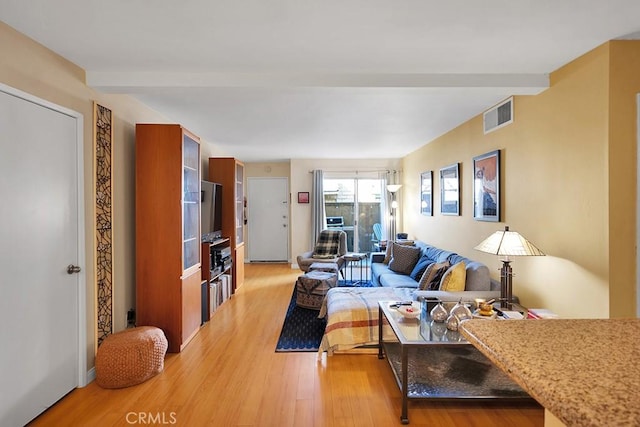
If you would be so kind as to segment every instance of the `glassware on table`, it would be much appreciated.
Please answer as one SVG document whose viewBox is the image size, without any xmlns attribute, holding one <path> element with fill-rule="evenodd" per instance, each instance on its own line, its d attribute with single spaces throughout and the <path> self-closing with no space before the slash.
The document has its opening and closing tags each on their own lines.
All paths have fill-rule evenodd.
<svg viewBox="0 0 640 427">
<path fill-rule="evenodd" d="M 448 316 L 448 312 L 447 311 L 444 307 L 440 301 L 435 307 L 431 310 L 430 315 L 433 321 L 441 323 L 446 321 Z"/>
<path fill-rule="evenodd" d="M 432 335 L 436 338 L 435 341 L 443 341 L 443 338 L 447 330 L 446 325 L 444 322 L 435 322 L 433 319 L 430 323 L 430 328 Z"/>
<path fill-rule="evenodd" d="M 451 314 L 447 317 L 446 322 L 446 326 L 448 330 L 457 331 L 459 326 L 460 321 L 458 317 L 453 314 Z"/>
<path fill-rule="evenodd" d="M 470 309 L 460 300 L 455 306 L 451 309 L 450 314 L 456 316 L 460 322 L 465 320 L 469 320 L 473 318 L 473 315 Z"/>
</svg>

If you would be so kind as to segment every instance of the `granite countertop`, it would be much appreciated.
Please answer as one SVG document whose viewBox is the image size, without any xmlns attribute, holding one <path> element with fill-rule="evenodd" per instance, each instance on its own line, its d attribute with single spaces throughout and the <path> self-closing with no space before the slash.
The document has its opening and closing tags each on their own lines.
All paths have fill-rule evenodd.
<svg viewBox="0 0 640 427">
<path fill-rule="evenodd" d="M 555 319 L 551 320 L 466 320 L 460 327 L 460 332 L 496 365 L 502 369 L 527 392 L 549 411 L 568 426 L 640 426 L 640 319 Z"/>
</svg>

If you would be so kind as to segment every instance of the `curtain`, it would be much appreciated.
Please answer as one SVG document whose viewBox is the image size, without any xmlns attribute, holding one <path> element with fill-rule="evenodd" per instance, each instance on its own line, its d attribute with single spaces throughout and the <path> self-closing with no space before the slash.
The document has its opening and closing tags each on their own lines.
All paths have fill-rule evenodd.
<svg viewBox="0 0 640 427">
<path fill-rule="evenodd" d="M 311 248 L 314 248 L 319 235 L 322 230 L 326 228 L 326 218 L 323 185 L 324 174 L 322 170 L 314 170 L 313 173 L 312 196 L 311 204 L 312 214 L 311 239 Z"/>
</svg>

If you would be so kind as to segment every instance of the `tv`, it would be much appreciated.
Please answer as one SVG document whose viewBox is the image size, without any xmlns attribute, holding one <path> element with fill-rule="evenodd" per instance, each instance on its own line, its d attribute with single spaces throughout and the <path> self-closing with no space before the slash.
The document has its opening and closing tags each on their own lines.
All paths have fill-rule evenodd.
<svg viewBox="0 0 640 427">
<path fill-rule="evenodd" d="M 222 184 L 202 180 L 201 185 L 201 230 L 203 242 L 212 242 L 222 237 Z"/>
</svg>

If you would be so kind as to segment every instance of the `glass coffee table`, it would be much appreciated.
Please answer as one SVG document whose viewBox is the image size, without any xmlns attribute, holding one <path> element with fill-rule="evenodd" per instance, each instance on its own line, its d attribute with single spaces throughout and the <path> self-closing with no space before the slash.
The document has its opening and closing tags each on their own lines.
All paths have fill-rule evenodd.
<svg viewBox="0 0 640 427">
<path fill-rule="evenodd" d="M 418 319 L 406 319 L 393 305 L 397 301 L 379 301 L 379 359 L 386 357 L 402 394 L 402 410 L 400 419 L 403 424 L 408 424 L 408 399 L 504 399 L 524 401 L 534 401 L 531 397 L 471 344 L 467 342 L 459 332 L 448 330 L 445 324 L 433 322 L 424 308 Z"/>
</svg>

